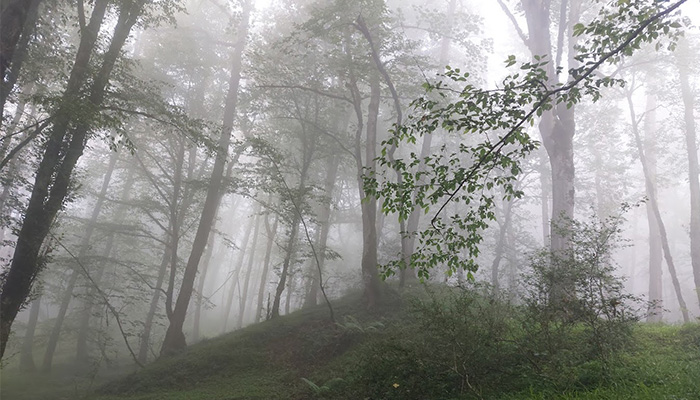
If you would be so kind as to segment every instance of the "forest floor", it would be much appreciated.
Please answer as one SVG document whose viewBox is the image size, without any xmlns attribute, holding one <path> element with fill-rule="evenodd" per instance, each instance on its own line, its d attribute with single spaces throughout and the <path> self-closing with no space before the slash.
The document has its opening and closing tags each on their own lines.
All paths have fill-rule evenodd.
<svg viewBox="0 0 700 400">
<path fill-rule="evenodd" d="M 330 322 L 328 308 L 320 306 L 247 327 L 232 333 L 200 342 L 179 355 L 152 363 L 140 371 L 119 377 L 125 371 L 115 368 L 97 378 L 86 375 L 71 375 L 68 368 L 56 368 L 52 376 L 21 374 L 9 368 L 2 372 L 1 399 L 25 400 L 92 399 L 98 400 L 215 399 L 470 399 L 601 399 L 700 400 L 700 325 L 637 324 L 633 331 L 633 346 L 622 353 L 617 364 L 605 380 L 565 388 L 546 382 L 511 382 L 486 390 L 476 389 L 469 383 L 456 393 L 454 388 L 442 388 L 437 384 L 444 371 L 435 371 L 435 380 L 423 370 L 412 381 L 413 371 L 402 369 L 401 353 L 407 348 L 395 343 L 416 338 L 415 346 L 425 345 L 424 335 L 404 296 L 394 296 L 388 304 L 370 313 L 366 311 L 358 295 L 352 295 L 333 303 L 338 323 Z M 406 357 L 418 357 L 412 368 L 421 368 L 420 353 L 410 353 Z M 376 355 L 387 354 L 386 364 L 374 362 Z M 585 382 L 586 367 L 580 369 L 581 382 Z M 395 368 L 396 372 L 381 370 Z"/>
</svg>

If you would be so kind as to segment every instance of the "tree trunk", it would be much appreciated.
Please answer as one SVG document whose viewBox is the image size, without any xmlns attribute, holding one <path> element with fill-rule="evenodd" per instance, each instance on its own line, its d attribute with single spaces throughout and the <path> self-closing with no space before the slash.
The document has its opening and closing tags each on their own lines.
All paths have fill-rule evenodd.
<svg viewBox="0 0 700 400">
<path fill-rule="evenodd" d="M 268 239 L 261 277 L 257 299 L 257 306 L 255 318 L 255 323 L 260 322 L 261 315 L 263 307 L 263 303 L 265 291 L 267 284 L 267 278 L 269 271 L 272 248 L 277 231 L 278 221 L 276 217 L 271 228 L 269 224 L 269 214 L 266 214 L 265 219 L 265 226 Z"/>
<path fill-rule="evenodd" d="M 652 302 L 651 307 L 648 311 L 647 322 L 658 322 L 662 321 L 663 306 L 662 302 L 663 298 L 662 264 L 662 247 L 658 223 L 651 207 L 647 206 L 646 208 L 649 232 L 649 301 Z M 647 102 L 644 127 L 645 135 L 644 152 L 648 168 L 651 185 L 646 188 L 646 197 L 650 198 L 655 195 L 650 189 L 656 186 L 656 137 L 657 133 L 656 118 L 656 102 L 653 96 L 647 95 Z"/>
<path fill-rule="evenodd" d="M 203 300 L 203 293 L 208 270 L 212 261 L 213 249 L 216 236 L 216 229 L 217 223 L 215 222 L 213 231 L 210 235 L 206 247 L 206 252 L 205 252 L 200 273 L 197 279 L 197 290 L 196 294 L 194 318 L 193 322 L 192 341 L 195 343 L 199 341 L 201 317 L 201 312 Z"/>
<path fill-rule="evenodd" d="M 295 283 L 295 276 L 294 272 L 292 272 L 289 277 L 288 283 L 287 285 L 285 305 L 285 310 L 284 314 L 287 315 L 291 312 L 291 305 L 292 297 L 293 293 L 296 288 Z"/>
<path fill-rule="evenodd" d="M 326 168 L 326 178 L 324 184 L 324 197 L 321 203 L 318 217 L 319 227 L 319 232 L 317 244 L 318 261 L 319 265 L 314 264 L 316 260 L 312 259 L 310 263 L 311 281 L 310 287 L 304 302 L 303 308 L 317 305 L 317 302 L 321 279 L 319 275 L 323 269 L 325 262 L 328 236 L 330 231 L 330 219 L 333 191 L 337 178 L 337 173 L 340 161 L 340 157 L 335 156 L 328 157 Z"/>
<path fill-rule="evenodd" d="M 500 267 L 501 261 L 505 252 L 507 238 L 506 237 L 506 233 L 508 232 L 511 221 L 511 214 L 512 200 L 503 200 L 503 211 L 502 215 L 503 219 L 499 226 L 499 230 L 496 239 L 496 248 L 491 270 L 491 281 L 494 296 L 498 296 L 501 287 L 499 278 L 500 274 Z"/>
<path fill-rule="evenodd" d="M 253 227 L 256 222 L 256 216 L 253 216 L 247 226 L 243 237 L 243 241 L 240 247 L 240 253 L 236 263 L 235 269 L 233 273 L 224 312 L 223 321 L 223 333 L 227 332 L 227 327 L 228 319 L 230 315 L 239 275 L 243 267 L 246 252 L 253 228 Z"/>
<path fill-rule="evenodd" d="M 148 359 L 148 351 L 150 347 L 150 338 L 154 320 L 158 307 L 159 300 L 162 293 L 162 289 L 170 260 L 171 253 L 169 240 L 170 240 L 166 232 L 166 237 L 167 243 L 164 250 L 160 266 L 156 284 L 153 290 L 153 294 L 150 302 L 149 309 L 144 322 L 144 329 L 140 337 L 140 343 L 138 355 L 139 362 L 146 363 Z"/>
<path fill-rule="evenodd" d="M 221 135 L 218 144 L 218 151 L 199 224 L 184 274 L 180 290 L 161 349 L 160 356 L 166 356 L 180 351 L 186 347 L 186 340 L 182 329 L 187 312 L 198 267 L 205 246 L 218 208 L 226 161 L 231 140 L 234 118 L 235 118 L 241 72 L 243 50 L 245 45 L 251 8 L 250 0 L 243 4 L 242 19 L 239 26 L 236 45 L 232 55 L 232 64 Z"/>
<path fill-rule="evenodd" d="M 248 302 L 248 290 L 250 282 L 250 279 L 255 261 L 255 255 L 258 242 L 260 223 L 260 208 L 258 204 L 255 211 L 255 224 L 252 241 L 248 257 L 248 263 L 243 286 L 241 290 L 241 295 L 239 301 L 239 312 L 237 320 L 237 328 L 240 329 L 243 325 L 243 321 L 245 314 L 246 305 Z"/>
<path fill-rule="evenodd" d="M 32 22 L 31 9 L 37 7 L 39 1 L 35 0 L 9 0 L 2 5 L 0 17 L 0 76 L 4 82 L 6 78 L 7 69 L 11 66 L 16 48 L 26 24 L 36 24 L 36 16 Z"/>
<path fill-rule="evenodd" d="M 84 265 L 75 265 L 67 286 L 65 290 L 57 317 L 49 339 L 42 367 L 42 372 L 50 372 L 52 365 L 53 356 L 58 343 L 63 323 L 71 301 L 74 295 L 74 289 L 78 279 L 83 273 L 82 268 L 88 266 Z M 109 163 L 103 179 L 102 185 L 90 218 L 87 223 L 85 233 L 81 241 L 80 248 L 77 260 L 71 261 L 74 263 L 83 263 L 90 250 L 90 245 L 94 231 L 104 203 L 111 180 L 118 158 L 118 153 L 111 153 Z"/>
<path fill-rule="evenodd" d="M 550 237 L 550 246 L 553 253 L 569 249 L 567 236 L 560 228 L 565 228 L 573 218 L 575 193 L 574 183 L 575 173 L 573 154 L 573 139 L 575 132 L 574 107 L 567 108 L 565 104 L 560 104 L 543 113 L 538 126 L 542 137 L 542 141 L 550 160 L 552 192 L 552 205 Z M 529 38 L 527 44 L 533 56 L 548 56 L 550 61 L 545 67 L 550 87 L 557 83 L 554 63 L 552 59 L 553 54 L 550 33 L 550 0 L 521 0 L 528 26 Z M 563 9 L 560 17 L 559 59 L 562 53 L 564 29 L 568 28 L 568 68 L 577 67 L 575 44 L 577 39 L 570 33 L 579 18 L 580 6 L 579 1 L 573 1 L 569 8 L 569 20 L 566 22 L 566 8 Z"/>
<path fill-rule="evenodd" d="M 698 302 L 700 305 L 700 167 L 698 157 L 698 151 L 695 118 L 694 114 L 695 104 L 695 100 L 689 82 L 688 64 L 678 60 L 676 64 L 679 72 L 681 90 L 684 107 L 685 136 L 688 155 L 690 198 L 690 236 L 691 258 L 695 287 L 695 291 L 698 298 Z M 681 40 L 681 48 L 687 56 L 691 54 L 687 48 L 687 44 L 685 40 Z"/>
<path fill-rule="evenodd" d="M 271 312 L 271 318 L 279 317 L 280 311 L 281 298 L 286 286 L 287 280 L 289 273 L 289 269 L 293 260 L 297 245 L 296 244 L 296 238 L 298 234 L 300 221 L 300 217 L 298 213 L 295 213 L 290 227 L 290 234 L 287 246 L 280 276 L 280 279 L 276 288 L 275 295 Z"/>
<path fill-rule="evenodd" d="M 41 294 L 35 299 L 33 300 L 30 311 L 29 320 L 27 324 L 27 330 L 23 339 L 22 349 L 21 351 L 19 368 L 21 372 L 29 372 L 31 373 L 36 371 L 36 365 L 35 365 L 33 352 L 34 338 L 40 310 L 41 298 Z"/>
<path fill-rule="evenodd" d="M 377 198 L 369 195 L 362 203 L 363 241 L 363 251 L 361 264 L 365 298 L 368 308 L 372 309 L 379 303 L 381 296 L 381 283 L 378 273 L 376 217 L 377 205 Z M 370 82 L 370 100 L 368 108 L 368 118 L 366 132 L 366 143 L 365 156 L 367 173 L 372 173 L 376 168 L 376 154 L 377 126 L 380 98 L 380 88 L 377 76 L 373 75 Z M 358 176 L 361 198 L 365 198 L 365 194 L 362 188 L 362 177 Z"/>
<path fill-rule="evenodd" d="M 689 322 L 689 318 L 688 309 L 684 300 L 669 246 L 665 228 L 660 212 L 657 201 L 656 190 L 651 179 L 651 172 L 645 155 L 642 141 L 640 135 L 632 98 L 632 94 L 629 90 L 627 93 L 627 99 L 632 125 L 632 130 L 637 148 L 645 179 L 645 185 L 647 192 L 651 194 L 647 206 L 651 208 L 657 223 L 663 251 L 672 281 L 673 285 L 683 318 L 685 323 Z"/>
</svg>

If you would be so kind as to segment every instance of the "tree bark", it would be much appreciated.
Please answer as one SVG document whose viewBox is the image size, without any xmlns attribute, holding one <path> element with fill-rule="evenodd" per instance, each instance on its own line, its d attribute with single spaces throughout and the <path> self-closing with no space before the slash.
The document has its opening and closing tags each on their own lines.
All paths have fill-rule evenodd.
<svg viewBox="0 0 700 400">
<path fill-rule="evenodd" d="M 231 76 L 229 80 L 229 89 L 227 94 L 222 131 L 218 144 L 218 153 L 216 157 L 206 198 L 190 255 L 185 270 L 181 287 L 160 352 L 161 356 L 166 356 L 180 351 L 186 347 L 186 340 L 182 329 L 187 312 L 198 267 L 205 246 L 218 208 L 228 150 L 231 140 L 234 119 L 236 111 L 241 72 L 242 56 L 248 30 L 249 18 L 252 5 L 249 0 L 243 4 L 243 12 L 236 43 L 232 56 Z"/>
</svg>

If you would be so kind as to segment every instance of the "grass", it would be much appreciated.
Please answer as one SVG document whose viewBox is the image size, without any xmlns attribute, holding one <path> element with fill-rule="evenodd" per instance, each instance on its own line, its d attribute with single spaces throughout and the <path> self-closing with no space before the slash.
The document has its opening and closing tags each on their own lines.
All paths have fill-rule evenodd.
<svg viewBox="0 0 700 400">
<path fill-rule="evenodd" d="M 285 399 L 428 398 L 432 399 L 475 398 L 515 400 L 524 399 L 566 399 L 575 400 L 601 399 L 700 400 L 700 326 L 695 323 L 685 326 L 638 324 L 633 331 L 633 347 L 625 351 L 614 365 L 607 381 L 584 387 L 562 389 L 545 382 L 538 383 L 530 377 L 503 386 L 503 392 L 465 390 L 456 397 L 434 383 L 443 371 L 434 370 L 428 360 L 431 347 L 409 307 L 387 307 L 368 314 L 356 294 L 340 300 L 335 305 L 340 324 L 332 324 L 324 307 L 301 311 L 196 344 L 177 356 L 155 362 L 132 374 L 115 378 L 123 369 L 113 368 L 112 374 L 95 380 L 70 374 L 67 368 L 56 368 L 57 372 L 50 376 L 20 374 L 10 370 L 2 373 L 2 398 L 21 400 L 93 399 L 97 400 L 218 399 Z M 391 368 L 384 381 L 368 381 L 367 375 L 375 374 L 373 368 Z M 387 354 L 388 366 L 366 364 L 378 354 Z M 404 370 L 391 362 L 396 355 L 396 361 L 411 360 Z M 590 365 L 575 370 L 585 375 Z M 370 385 L 385 385 L 378 392 Z M 381 398 L 371 393 L 384 393 Z M 421 393 L 423 387 L 429 394 Z"/>
</svg>

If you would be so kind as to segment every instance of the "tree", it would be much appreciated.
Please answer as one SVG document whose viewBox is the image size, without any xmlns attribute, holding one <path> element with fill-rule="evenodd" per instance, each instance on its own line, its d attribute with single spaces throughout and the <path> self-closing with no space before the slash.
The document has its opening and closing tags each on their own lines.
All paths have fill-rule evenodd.
<svg viewBox="0 0 700 400">
<path fill-rule="evenodd" d="M 383 154 L 380 158 L 382 166 L 405 177 L 404 182 L 392 181 L 383 175 L 383 182 L 372 176 L 365 177 L 365 188 L 384 199 L 385 211 L 398 213 L 400 218 L 405 218 L 418 207 L 427 212 L 432 205 L 437 207 L 429 228 L 420 233 L 420 248 L 410 259 L 421 277 L 428 278 L 430 268 L 445 264 L 449 273 L 462 269 L 472 272 L 478 268 L 477 259 L 483 231 L 495 217 L 493 209 L 495 189 L 504 188 L 506 200 L 523 195 L 513 184 L 522 170 L 521 161 L 536 148 L 537 144 L 523 127 L 528 123 L 535 125 L 535 117 L 541 117 L 540 126 L 556 137 L 563 135 L 565 140 L 553 144 L 557 149 L 554 156 L 559 172 L 553 171 L 554 178 L 562 182 L 555 211 L 566 213 L 573 212 L 573 169 L 569 162 L 571 130 L 566 130 L 566 124 L 557 126 L 550 112 L 562 112 L 559 118 L 568 119 L 572 108 L 586 94 L 596 100 L 601 96 L 600 89 L 622 82 L 598 73 L 601 66 L 616 63 L 624 56 L 630 55 L 644 43 L 655 42 L 660 46 L 666 46 L 665 38 L 670 36 L 670 47 L 674 47 L 682 24 L 673 13 L 686 1 L 679 1 L 665 6 L 656 2 L 619 2 L 615 8 L 606 9 L 589 25 L 571 24 L 570 29 L 580 44 L 578 57 L 571 54 L 567 84 L 551 82 L 553 67 L 551 58 L 538 47 L 531 62 L 521 64 L 520 70 L 506 77 L 497 89 L 483 89 L 467 82 L 469 74 L 456 69 L 447 71 L 446 76 L 451 83 L 463 85 L 458 90 L 443 82 L 425 84 L 428 93 L 412 103 L 416 114 L 384 144 L 385 153 L 392 147 L 414 142 L 418 137 L 442 128 L 448 131 L 481 134 L 472 146 L 460 146 L 457 151 L 444 148 L 439 152 L 423 159 L 413 154 L 403 159 L 391 159 Z M 549 2 L 528 2 L 532 35 L 549 33 L 539 29 L 539 24 L 548 25 Z M 440 215 L 451 202 L 467 205 L 466 210 L 444 217 Z M 561 241 L 553 237 L 553 250 L 565 246 L 563 235 Z M 408 201 L 403 194 L 419 190 L 415 201 Z M 539 46 L 550 42 L 546 37 L 530 39 Z M 507 66 L 515 65 L 518 61 L 512 55 L 507 61 Z M 423 162 L 428 166 L 424 172 L 416 170 Z M 385 270 L 385 275 L 394 274 L 391 264 Z M 420 178 L 425 184 L 416 185 Z M 660 37 L 660 31 L 669 35 Z"/>
<path fill-rule="evenodd" d="M 109 47 L 95 77 L 91 81 L 87 98 L 83 97 L 81 91 L 90 80 L 89 65 L 105 15 L 109 3 L 105 0 L 96 0 L 89 22 L 81 32 L 81 37 L 74 64 L 59 107 L 55 112 L 53 123 L 36 176 L 29 201 L 19 233 L 12 263 L 3 283 L 3 289 L 0 298 L 0 313 L 4 316 L 0 325 L 0 358 L 4 353 L 13 321 L 30 292 L 33 282 L 39 271 L 38 255 L 42 243 L 69 190 L 73 170 L 84 150 L 91 131 L 95 126 L 90 123 L 103 101 L 112 71 L 132 28 L 141 16 L 146 0 L 122 3 Z M 78 104 L 91 112 L 89 117 L 79 116 L 74 112 Z"/>
<path fill-rule="evenodd" d="M 182 330 L 190 300 L 199 263 L 208 239 L 219 204 L 225 167 L 228 156 L 237 104 L 238 92 L 241 76 L 241 68 L 244 49 L 248 32 L 250 15 L 252 5 L 249 0 L 244 0 L 241 21 L 238 27 L 236 46 L 231 55 L 231 72 L 225 106 L 221 135 L 217 144 L 217 153 L 209 184 L 205 201 L 192 249 L 188 260 L 180 290 L 160 352 L 161 356 L 166 356 L 179 351 L 186 346 L 185 338 Z"/>
</svg>

